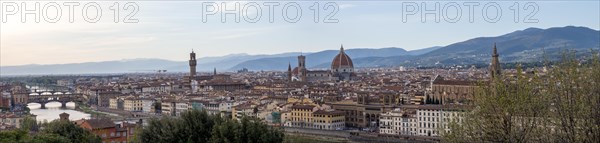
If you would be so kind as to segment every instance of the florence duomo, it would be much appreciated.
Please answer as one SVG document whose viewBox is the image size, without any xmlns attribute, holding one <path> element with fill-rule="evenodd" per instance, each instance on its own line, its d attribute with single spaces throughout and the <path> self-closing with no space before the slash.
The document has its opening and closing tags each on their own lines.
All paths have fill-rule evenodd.
<svg viewBox="0 0 600 143">
<path fill-rule="evenodd" d="M 288 80 L 294 81 L 305 82 L 330 81 L 348 81 L 352 80 L 356 76 L 354 72 L 354 66 L 352 60 L 344 51 L 343 44 L 340 48 L 339 53 L 332 59 L 331 66 L 329 70 L 308 70 L 306 66 L 306 56 L 302 55 L 298 56 L 298 66 L 292 69 L 291 66 L 288 66 Z"/>
</svg>

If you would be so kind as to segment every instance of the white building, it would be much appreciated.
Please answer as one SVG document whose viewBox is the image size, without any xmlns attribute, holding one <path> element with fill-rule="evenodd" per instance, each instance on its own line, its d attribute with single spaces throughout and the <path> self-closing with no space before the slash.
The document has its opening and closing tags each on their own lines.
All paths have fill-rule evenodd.
<svg viewBox="0 0 600 143">
<path fill-rule="evenodd" d="M 389 112 L 383 113 L 381 113 L 380 118 L 379 129 L 379 133 L 382 134 L 391 134 L 398 135 L 400 134 L 401 124 L 401 120 L 402 114 L 400 110 L 394 110 Z"/>
<path fill-rule="evenodd" d="M 462 122 L 462 117 L 463 111 L 457 108 L 452 108 L 444 107 L 437 105 L 425 105 L 417 109 L 417 119 L 418 124 L 417 131 L 418 129 L 417 135 L 424 136 L 440 136 L 440 131 L 449 131 L 448 124 L 455 120 L 458 122 Z"/>
<path fill-rule="evenodd" d="M 401 127 L 400 132 L 401 135 L 417 135 L 417 129 L 418 121 L 416 116 L 413 112 L 413 114 L 407 114 L 401 118 L 401 122 L 400 123 Z"/>
<path fill-rule="evenodd" d="M 175 116 L 179 116 L 177 117 L 182 116 L 180 115 L 188 111 L 188 103 L 185 101 L 177 101 L 179 102 L 175 102 Z"/>
<path fill-rule="evenodd" d="M 405 135 L 416 135 L 417 129 L 417 125 L 418 121 L 416 116 L 415 118 L 415 112 L 417 112 L 413 109 L 399 110 L 401 109 L 396 109 L 394 110 L 389 112 L 383 113 L 380 115 L 380 124 L 379 133 L 382 134 Z"/>
<path fill-rule="evenodd" d="M 379 134 L 399 135 L 436 136 L 440 136 L 442 131 L 449 132 L 448 124 L 453 121 L 462 122 L 462 118 L 463 110 L 454 106 L 430 105 L 419 105 L 415 106 L 406 106 L 402 110 L 398 109 L 388 112 L 380 114 Z"/>
<path fill-rule="evenodd" d="M 154 99 L 141 99 L 142 105 L 142 111 L 146 113 L 154 113 L 155 111 L 154 103 L 156 103 Z"/>
</svg>

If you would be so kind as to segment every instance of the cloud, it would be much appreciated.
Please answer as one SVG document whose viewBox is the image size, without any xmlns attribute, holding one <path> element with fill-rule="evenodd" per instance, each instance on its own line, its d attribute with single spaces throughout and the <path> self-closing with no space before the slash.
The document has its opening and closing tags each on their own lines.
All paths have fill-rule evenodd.
<svg viewBox="0 0 600 143">
<path fill-rule="evenodd" d="M 355 7 L 358 5 L 350 4 L 340 4 L 339 7 L 341 9 L 345 9 Z"/>
<path fill-rule="evenodd" d="M 212 38 L 212 39 L 217 40 L 223 40 L 236 39 L 253 36 L 261 34 L 270 32 L 276 29 L 280 29 L 282 27 L 264 27 L 262 28 L 247 28 L 231 29 L 213 32 L 209 35 L 217 35 Z"/>
</svg>

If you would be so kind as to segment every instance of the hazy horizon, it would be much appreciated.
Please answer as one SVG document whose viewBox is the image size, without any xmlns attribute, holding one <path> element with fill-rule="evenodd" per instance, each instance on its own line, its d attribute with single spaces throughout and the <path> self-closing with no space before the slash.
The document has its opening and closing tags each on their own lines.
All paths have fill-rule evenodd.
<svg viewBox="0 0 600 143">
<path fill-rule="evenodd" d="M 540 8 L 534 15 L 535 22 L 513 21 L 513 12 L 510 8 L 514 3 L 504 1 L 496 3 L 502 8 L 500 20 L 496 22 L 488 22 L 481 18 L 481 7 L 492 2 L 486 1 L 478 1 L 479 9 L 475 9 L 474 22 L 469 21 L 466 7 L 462 7 L 462 17 L 457 23 L 448 22 L 443 16 L 439 22 L 435 22 L 435 16 L 425 14 L 425 23 L 418 14 L 408 15 L 406 23 L 403 20 L 401 7 L 406 3 L 402 1 L 385 1 L 373 2 L 351 1 L 334 1 L 339 8 L 333 19 L 339 20 L 333 23 L 313 22 L 311 8 L 313 2 L 298 2 L 302 10 L 302 15 L 299 21 L 295 23 L 284 21 L 280 16 L 275 15 L 274 22 L 269 22 L 267 8 L 263 7 L 260 21 L 255 23 L 247 22 L 243 17 L 249 15 L 258 15 L 254 11 L 241 14 L 240 22 L 235 22 L 235 16 L 225 15 L 226 22 L 221 22 L 219 13 L 207 16 L 206 22 L 202 21 L 202 2 L 184 2 L 142 1 L 135 3 L 140 7 L 134 18 L 140 21 L 136 23 L 114 23 L 112 18 L 113 14 L 109 7 L 112 3 L 98 2 L 104 11 L 98 23 L 87 23 L 80 17 L 75 17 L 74 22 L 70 24 L 64 7 L 61 21 L 54 23 L 47 23 L 43 17 L 40 23 L 33 22 L 34 16 L 27 16 L 27 23 L 21 23 L 19 14 L 7 16 L 7 22 L 1 22 L 0 33 L 0 66 L 39 65 L 110 61 L 128 59 L 161 59 L 175 61 L 184 61 L 188 59 L 187 55 L 193 48 L 198 58 L 223 56 L 242 53 L 252 55 L 266 55 L 295 52 L 316 52 L 326 50 L 338 50 L 341 43 L 346 49 L 398 47 L 409 51 L 437 46 L 443 46 L 473 38 L 497 36 L 532 27 L 544 29 L 553 27 L 580 26 L 600 30 L 599 1 L 580 1 L 572 2 L 550 1 L 540 1 L 532 2 Z M 523 7 L 527 2 L 519 2 L 521 10 L 519 19 L 523 19 L 527 14 Z M 281 0 L 274 14 L 281 14 L 281 7 L 291 2 Z M 323 7 L 328 2 L 319 2 L 321 9 L 320 20 L 328 13 Z M 453 1 L 441 1 L 441 7 Z M 433 6 L 435 2 L 426 2 L 426 6 Z M 121 19 L 129 12 L 120 12 Z M 240 2 L 241 7 L 252 2 Z M 262 6 L 265 2 L 255 2 Z M 80 8 L 87 3 L 81 2 Z M 226 2 L 230 5 L 236 2 Z M 457 2 L 462 6 L 463 2 Z"/>
</svg>

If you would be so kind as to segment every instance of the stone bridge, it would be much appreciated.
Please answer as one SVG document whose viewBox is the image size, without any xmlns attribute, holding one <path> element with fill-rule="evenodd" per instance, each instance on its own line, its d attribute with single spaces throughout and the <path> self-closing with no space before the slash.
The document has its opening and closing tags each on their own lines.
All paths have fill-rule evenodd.
<svg viewBox="0 0 600 143">
<path fill-rule="evenodd" d="M 77 109 L 77 103 L 84 103 L 84 100 L 82 94 L 73 93 L 65 91 L 43 91 L 37 92 L 39 91 L 33 91 L 35 92 L 30 92 L 27 97 L 27 103 L 37 103 L 41 104 L 41 109 L 46 109 L 45 104 L 49 102 L 54 102 L 54 101 L 62 103 L 61 108 L 66 108 L 66 104 L 69 102 L 75 102 L 75 106 Z"/>
</svg>

